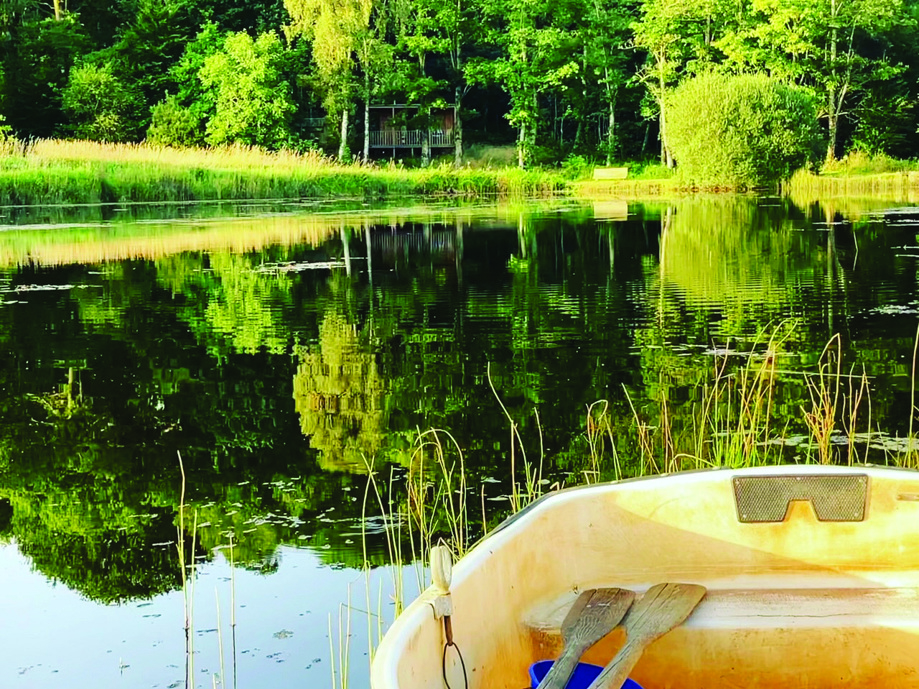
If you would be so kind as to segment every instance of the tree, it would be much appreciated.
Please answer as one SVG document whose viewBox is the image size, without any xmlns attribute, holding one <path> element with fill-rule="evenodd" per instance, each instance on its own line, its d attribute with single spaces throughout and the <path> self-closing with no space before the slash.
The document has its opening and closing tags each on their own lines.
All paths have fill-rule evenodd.
<svg viewBox="0 0 919 689">
<path fill-rule="evenodd" d="M 476 32 L 476 26 L 481 20 L 479 4 L 468 0 L 452 0 L 445 2 L 434 0 L 397 0 L 392 3 L 400 49 L 408 55 L 412 63 L 412 68 L 404 71 L 402 88 L 408 95 L 408 102 L 420 105 L 421 124 L 426 128 L 430 125 L 425 116 L 434 108 L 447 107 L 447 99 L 442 94 L 452 91 L 452 102 L 454 110 L 454 165 L 462 166 L 463 154 L 462 102 L 470 89 L 465 72 L 467 52 Z M 435 78 L 430 75 L 429 59 L 442 57 L 446 59 L 445 69 L 439 66 L 434 67 L 440 73 L 445 73 L 445 78 Z"/>
<path fill-rule="evenodd" d="M 73 69 L 63 96 L 63 106 L 71 121 L 71 130 L 76 137 L 97 141 L 117 142 L 135 140 L 138 135 L 137 125 L 143 105 L 142 97 L 132 86 L 124 84 L 114 73 L 111 63 L 101 65 L 89 64 Z"/>
<path fill-rule="evenodd" d="M 532 154 L 535 143 L 539 118 L 539 95 L 557 86 L 579 70 L 580 66 L 564 48 L 569 47 L 572 39 L 568 30 L 571 7 L 566 3 L 543 0 L 532 2 L 528 0 L 496 0 L 485 7 L 485 16 L 491 20 L 491 39 L 502 52 L 494 59 L 477 59 L 469 62 L 466 72 L 472 82 L 495 82 L 501 84 L 510 95 L 511 107 L 505 118 L 518 130 L 517 143 L 518 165 L 523 168 Z"/>
<path fill-rule="evenodd" d="M 283 0 L 239 0 L 229 3 L 224 0 L 195 0 L 194 7 L 205 22 L 214 22 L 223 32 L 247 32 L 254 37 L 271 31 L 280 32 L 289 20 Z"/>
<path fill-rule="evenodd" d="M 434 24 L 439 40 L 440 51 L 447 56 L 449 66 L 448 77 L 453 86 L 454 128 L 454 165 L 459 168 L 463 162 L 463 100 L 471 89 L 465 74 L 466 54 L 475 39 L 476 29 L 480 22 L 479 5 L 473 0 L 453 0 L 449 2 L 435 2 L 436 20 Z"/>
<path fill-rule="evenodd" d="M 178 62 L 195 31 L 187 0 L 141 0 L 135 16 L 114 48 L 119 74 L 125 81 L 133 81 L 144 97 L 146 104 L 150 106 L 164 98 L 170 83 L 170 69 Z"/>
<path fill-rule="evenodd" d="M 587 0 L 581 32 L 584 55 L 584 67 L 582 76 L 585 92 L 588 82 L 595 81 L 600 88 L 607 115 L 607 137 L 603 147 L 607 165 L 611 165 L 616 152 L 616 126 L 615 111 L 620 90 L 628 79 L 626 46 L 630 39 L 631 17 L 634 11 L 631 2 L 602 2 L 598 0 Z"/>
<path fill-rule="evenodd" d="M 284 29 L 290 39 L 301 36 L 311 41 L 314 61 L 319 84 L 323 94 L 324 106 L 329 115 L 341 118 L 340 139 L 338 157 L 345 160 L 348 156 L 347 144 L 349 129 L 349 117 L 354 87 L 354 55 L 361 37 L 369 31 L 373 0 L 283 0 L 292 22 Z"/>
<path fill-rule="evenodd" d="M 4 74 L 2 97 L 4 112 L 14 130 L 21 136 L 50 137 L 57 132 L 63 119 L 62 97 L 71 69 L 80 56 L 89 50 L 89 41 L 79 24 L 70 15 L 59 21 L 48 19 L 13 27 L 2 70 Z"/>
<path fill-rule="evenodd" d="M 647 51 L 647 63 L 636 73 L 636 79 L 645 84 L 654 104 L 658 118 L 661 147 L 661 162 L 672 168 L 673 162 L 668 142 L 668 121 L 666 102 L 668 92 L 678 84 L 683 77 L 719 60 L 720 55 L 716 49 L 718 35 L 725 32 L 726 18 L 734 8 L 718 0 L 706 0 L 700 3 L 685 3 L 672 0 L 645 0 L 641 10 L 641 19 L 633 25 L 635 45 Z"/>
<path fill-rule="evenodd" d="M 737 34 L 726 38 L 723 45 L 731 60 L 745 68 L 763 69 L 782 79 L 812 86 L 820 95 L 820 115 L 827 120 L 828 138 L 826 157 L 830 161 L 836 157 L 840 119 L 847 114 L 847 107 L 853 97 L 866 91 L 870 84 L 892 78 L 902 67 L 892 63 L 877 45 L 895 25 L 911 24 L 901 0 L 752 0 L 750 17 Z"/>
<path fill-rule="evenodd" d="M 65 0 L 64 4 L 70 15 L 76 17 L 97 49 L 111 46 L 116 41 L 118 32 L 129 24 L 136 11 L 136 0 Z"/>
<path fill-rule="evenodd" d="M 421 0 L 417 2 L 403 1 L 394 3 L 395 33 L 398 41 L 396 49 L 401 59 L 394 70 L 393 89 L 405 93 L 405 100 L 417 108 L 408 120 L 410 128 L 422 130 L 422 160 L 424 165 L 429 164 L 431 157 L 429 133 L 432 124 L 431 113 L 436 108 L 443 108 L 446 104 L 440 94 L 446 86 L 446 82 L 429 74 L 431 58 L 441 49 L 441 42 L 435 35 L 437 23 L 437 11 L 433 4 Z"/>
<path fill-rule="evenodd" d="M 151 123 L 147 131 L 147 141 L 155 144 L 184 147 L 193 146 L 200 142 L 199 135 L 199 121 L 190 109 L 182 106 L 177 96 L 170 95 L 151 109 Z"/>
<path fill-rule="evenodd" d="M 215 113 L 206 126 L 208 143 L 218 145 L 236 142 L 270 148 L 279 148 L 289 141 L 289 124 L 294 107 L 291 100 L 289 84 L 281 77 L 279 66 L 283 49 L 277 35 L 273 33 L 262 34 L 255 41 L 246 33 L 235 33 L 228 36 L 221 51 L 206 58 L 199 76 L 204 87 L 213 89 L 215 96 Z"/>
<path fill-rule="evenodd" d="M 687 179 L 699 184 L 753 187 L 786 179 L 812 157 L 819 135 L 813 95 L 804 88 L 791 86 L 765 75 L 733 75 L 710 73 L 686 81 L 669 96 L 666 103 L 670 119 L 669 144 L 683 174 Z"/>
<path fill-rule="evenodd" d="M 152 109 L 151 138 L 156 142 L 169 145 L 205 145 L 206 123 L 216 114 L 216 89 L 204 85 L 198 76 L 208 58 L 222 51 L 227 37 L 214 22 L 207 22 L 192 41 L 186 46 L 181 58 L 169 71 L 169 87 L 176 90 Z"/>
</svg>

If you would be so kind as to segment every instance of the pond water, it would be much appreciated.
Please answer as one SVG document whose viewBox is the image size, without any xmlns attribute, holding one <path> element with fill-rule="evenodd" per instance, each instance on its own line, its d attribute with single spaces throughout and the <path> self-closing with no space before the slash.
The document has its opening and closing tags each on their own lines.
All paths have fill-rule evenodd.
<svg viewBox="0 0 919 689">
<path fill-rule="evenodd" d="M 407 504 L 406 475 L 421 431 L 447 430 L 463 453 L 473 537 L 509 514 L 512 479 L 525 484 L 527 459 L 534 490 L 662 468 L 689 468 L 703 462 L 814 461 L 905 463 L 918 313 L 919 214 L 909 199 L 827 200 L 723 197 L 638 202 L 562 200 L 515 204 L 442 204 L 413 207 L 328 207 L 291 203 L 0 210 L 0 615 L 0 687 L 186 687 L 267 687 L 293 687 L 368 686 L 368 650 L 395 612 L 394 590 L 413 597 L 423 572 L 410 565 L 392 568 L 392 525 L 366 490 L 371 463 L 385 504 Z M 732 424 L 697 414 L 762 389 L 768 406 L 747 431 L 753 450 L 741 456 L 717 450 Z M 836 420 L 822 451 L 806 419 L 828 388 Z M 699 417 L 712 426 L 705 438 L 691 432 Z M 518 434 L 512 467 L 510 417 Z M 184 592 L 180 550 L 190 564 Z M 705 407 L 719 388 L 725 396 Z"/>
</svg>

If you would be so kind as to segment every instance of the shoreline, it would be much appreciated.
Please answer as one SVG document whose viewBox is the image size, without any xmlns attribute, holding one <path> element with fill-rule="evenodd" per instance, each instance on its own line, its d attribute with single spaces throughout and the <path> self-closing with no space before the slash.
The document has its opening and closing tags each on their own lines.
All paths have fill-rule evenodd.
<svg viewBox="0 0 919 689">
<path fill-rule="evenodd" d="M 121 203 L 350 198 L 361 199 L 402 195 L 460 197 L 491 195 L 507 198 L 563 194 L 566 180 L 558 171 L 538 170 L 433 167 L 417 169 L 391 165 L 340 164 L 315 153 L 269 152 L 240 146 L 221 149 L 174 149 L 152 146 L 46 140 L 0 145 L 0 206 Z"/>
<path fill-rule="evenodd" d="M 912 170 L 910 161 L 894 161 L 886 166 L 859 169 L 842 164 L 821 174 L 801 171 L 775 189 L 742 191 L 720 187 L 711 188 L 687 183 L 675 177 L 617 179 L 613 180 L 574 179 L 557 169 L 482 168 L 442 166 L 409 169 L 398 165 L 342 164 L 316 153 L 272 152 L 242 146 L 213 149 L 175 149 L 144 144 L 104 144 L 80 141 L 42 140 L 0 143 L 0 207 L 232 201 L 376 200 L 403 196 L 447 199 L 489 197 L 507 199 L 548 197 L 611 198 L 634 200 L 672 196 L 748 193 L 810 198 L 861 195 L 895 195 L 907 198 L 919 194 L 919 171 Z"/>
</svg>

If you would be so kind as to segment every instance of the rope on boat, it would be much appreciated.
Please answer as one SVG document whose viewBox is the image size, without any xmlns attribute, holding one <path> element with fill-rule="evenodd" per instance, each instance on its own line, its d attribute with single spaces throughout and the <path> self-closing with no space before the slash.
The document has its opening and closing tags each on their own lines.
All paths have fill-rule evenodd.
<svg viewBox="0 0 919 689">
<path fill-rule="evenodd" d="M 462 669 L 465 689 L 468 689 L 468 678 L 463 657 L 459 648 L 451 638 L 444 646 L 442 661 L 442 667 L 443 679 L 446 689 L 452 689 L 447 678 L 447 669 L 446 665 L 447 655 L 447 649 L 452 646 L 456 651 L 457 655 L 459 658 Z"/>
</svg>

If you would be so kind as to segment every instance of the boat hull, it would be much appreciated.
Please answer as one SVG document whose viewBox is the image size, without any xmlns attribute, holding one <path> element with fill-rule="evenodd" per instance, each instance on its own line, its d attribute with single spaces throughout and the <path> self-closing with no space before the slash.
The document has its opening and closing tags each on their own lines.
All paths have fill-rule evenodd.
<svg viewBox="0 0 919 689">
<path fill-rule="evenodd" d="M 919 687 L 919 474 L 908 470 L 795 466 L 697 472 L 556 491 L 515 516 L 478 544 L 455 567 L 451 589 L 453 637 L 463 657 L 469 689 L 520 689 L 528 683 L 527 668 L 534 661 L 556 657 L 561 647 L 559 625 L 580 589 L 615 585 L 641 591 L 660 581 L 704 584 L 709 593 L 686 623 L 649 646 L 631 675 L 648 689 L 671 687 L 813 687 L 848 686 Z M 409 689 L 442 686 L 445 635 L 442 620 L 435 619 L 432 603 L 440 594 L 431 588 L 405 610 L 384 638 L 372 665 L 372 689 Z M 584 656 L 584 661 L 605 665 L 624 641 L 620 629 L 607 636 Z M 446 673 L 452 687 L 463 687 L 463 666 L 454 650 L 447 650 Z"/>
</svg>

